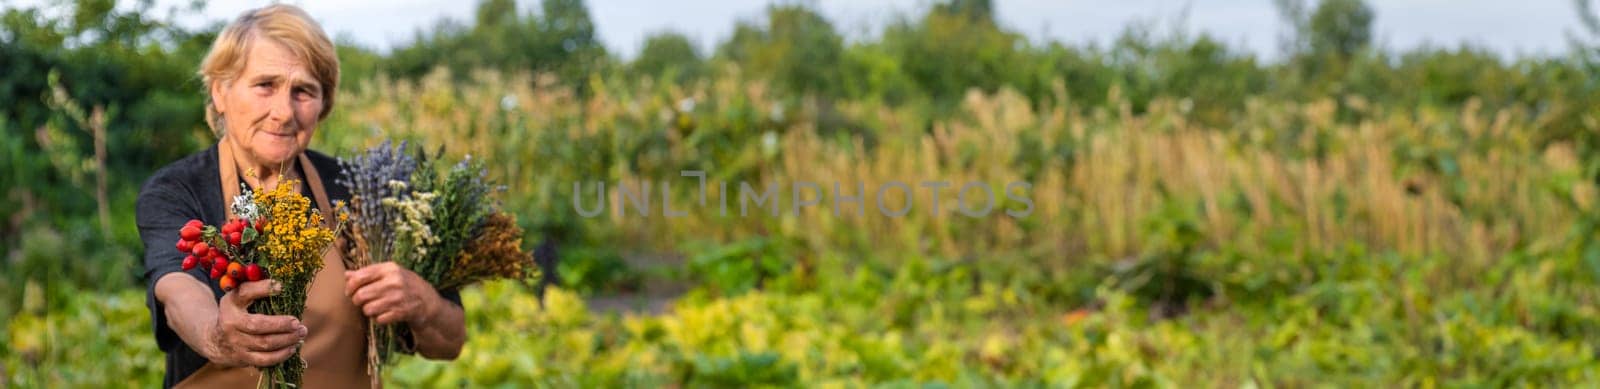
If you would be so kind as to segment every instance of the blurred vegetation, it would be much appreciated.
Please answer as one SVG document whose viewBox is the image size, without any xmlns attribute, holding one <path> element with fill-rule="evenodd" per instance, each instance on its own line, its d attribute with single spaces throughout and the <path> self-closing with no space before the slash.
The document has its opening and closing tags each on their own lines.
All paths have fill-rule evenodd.
<svg viewBox="0 0 1600 389">
<path fill-rule="evenodd" d="M 481 156 L 509 190 L 503 200 L 530 232 L 527 244 L 555 272 L 549 289 L 496 284 L 466 293 L 471 341 L 459 360 L 445 363 L 406 359 L 387 379 L 403 386 L 513 385 L 590 386 L 788 386 L 945 383 L 960 386 L 1310 386 L 1568 386 L 1600 382 L 1600 215 L 1595 206 L 1600 144 L 1600 26 L 1588 1 L 1574 4 L 1585 26 L 1565 56 L 1506 58 L 1474 45 L 1395 51 L 1372 45 L 1374 10 L 1359 0 L 1276 1 L 1288 31 L 1281 60 L 1267 61 L 1215 37 L 1137 23 L 1105 46 L 1033 41 L 998 21 L 990 1 L 941 1 L 889 21 L 875 35 L 851 41 L 810 5 L 784 3 L 738 25 L 709 51 L 681 33 L 661 30 L 628 61 L 606 51 L 581 0 L 487 0 L 470 21 L 443 21 L 386 54 L 341 41 L 344 80 L 340 104 L 319 132 L 313 147 L 338 154 L 391 136 L 445 146 L 448 154 Z M 0 312 L 8 342 L 0 342 L 0 377 L 17 386 L 152 386 L 163 364 L 149 337 L 132 209 L 139 185 L 156 169 L 215 141 L 203 124 L 196 66 L 220 24 L 190 31 L 171 24 L 172 10 L 105 0 L 5 9 L 0 32 L 1 103 Z M 693 205 L 696 187 L 682 170 L 706 170 L 713 202 L 724 194 L 714 184 L 820 182 L 826 195 L 819 208 L 744 218 Z M 906 217 L 833 215 L 830 183 L 869 188 L 891 181 L 949 180 L 940 215 L 927 211 L 923 187 Z M 971 218 L 952 211 L 961 184 L 1031 182 L 1032 216 Z M 607 295 L 650 295 L 661 282 L 690 285 L 666 312 L 607 312 L 584 301 Z M 667 192 L 684 217 L 621 215 L 615 187 L 647 183 Z M 605 216 L 585 219 L 571 209 L 575 199 L 593 205 L 595 180 L 612 188 Z M 996 210 L 1022 207 L 1001 195 Z"/>
</svg>

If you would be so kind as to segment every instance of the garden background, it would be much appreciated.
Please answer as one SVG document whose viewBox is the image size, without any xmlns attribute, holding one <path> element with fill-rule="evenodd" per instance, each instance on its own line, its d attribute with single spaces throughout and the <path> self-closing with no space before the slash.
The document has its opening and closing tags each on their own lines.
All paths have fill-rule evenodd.
<svg viewBox="0 0 1600 389">
<path fill-rule="evenodd" d="M 507 190 L 501 200 L 529 232 L 524 242 L 548 275 L 534 284 L 494 283 L 464 292 L 470 337 L 460 359 L 446 363 L 406 358 L 384 378 L 397 387 L 516 386 L 1042 386 L 1561 386 L 1600 383 L 1600 218 L 1595 183 L 1600 171 L 1600 24 L 1587 1 L 1571 4 L 1582 25 L 1561 55 L 1506 57 L 1470 44 L 1389 50 L 1373 44 L 1373 9 L 1359 0 L 1277 1 L 1273 5 L 1289 27 L 1279 59 L 1267 60 L 1221 40 L 1153 23 L 1131 25 L 1111 44 L 1040 43 L 997 21 L 989 0 L 940 0 L 887 21 L 867 39 L 847 39 L 808 3 L 777 3 L 705 52 L 682 33 L 660 32 L 626 60 L 601 45 L 582 0 L 486 0 L 472 20 L 439 24 L 385 53 L 343 40 L 339 48 L 344 74 L 337 105 L 312 146 L 339 155 L 392 136 L 483 159 Z M 0 16 L 0 332 L 0 387 L 150 387 L 164 372 L 144 303 L 133 207 L 139 186 L 155 169 L 216 141 L 204 125 L 196 66 L 222 24 L 183 29 L 150 2 L 78 1 L 5 9 Z M 712 182 L 789 183 L 822 183 L 822 206 L 784 212 L 743 218 L 693 206 L 697 188 L 683 170 L 705 170 Z M 632 187 L 668 182 L 680 218 L 619 212 L 614 190 L 605 216 L 584 219 L 573 209 L 573 183 L 593 206 L 593 181 Z M 873 188 L 891 180 L 913 183 L 913 210 L 904 217 L 864 216 L 831 213 L 832 183 Z M 974 182 L 1031 182 L 1029 217 L 969 217 L 956 212 L 957 187 Z M 934 210 L 922 180 L 952 182 Z M 1022 208 L 1002 195 L 996 209 Z"/>
</svg>

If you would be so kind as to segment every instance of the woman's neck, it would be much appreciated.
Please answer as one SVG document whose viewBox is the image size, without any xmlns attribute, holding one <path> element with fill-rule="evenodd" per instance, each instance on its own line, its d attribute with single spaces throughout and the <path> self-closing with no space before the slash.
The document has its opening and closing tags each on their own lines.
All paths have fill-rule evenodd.
<svg viewBox="0 0 1600 389">
<path fill-rule="evenodd" d="M 239 175 L 250 187 L 260 190 L 274 188 L 292 168 L 292 162 L 286 162 L 281 164 L 261 161 L 230 140 L 224 143 L 226 147 L 231 147 L 235 156 L 236 165 L 239 171 Z"/>
</svg>

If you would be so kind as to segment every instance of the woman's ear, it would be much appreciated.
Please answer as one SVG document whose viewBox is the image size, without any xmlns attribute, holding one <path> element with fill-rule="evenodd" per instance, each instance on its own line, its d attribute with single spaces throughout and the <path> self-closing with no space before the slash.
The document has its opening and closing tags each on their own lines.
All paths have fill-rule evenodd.
<svg viewBox="0 0 1600 389">
<path fill-rule="evenodd" d="M 219 80 L 211 85 L 209 93 L 210 93 L 212 108 L 220 115 L 225 113 L 226 101 L 228 96 L 226 94 L 227 86 L 230 82 L 226 80 Z"/>
</svg>

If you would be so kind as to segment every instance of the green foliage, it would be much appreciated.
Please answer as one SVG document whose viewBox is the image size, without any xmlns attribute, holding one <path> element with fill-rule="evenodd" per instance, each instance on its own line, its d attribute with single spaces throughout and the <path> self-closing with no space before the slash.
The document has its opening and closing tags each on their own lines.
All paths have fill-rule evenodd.
<svg viewBox="0 0 1600 389">
<path fill-rule="evenodd" d="M 0 251 L 9 259 L 0 262 L 1 317 L 15 309 L 25 282 L 43 283 L 52 295 L 68 289 L 116 290 L 132 285 L 136 277 L 137 230 L 133 229 L 133 205 L 139 185 L 156 167 L 190 153 L 206 141 L 209 133 L 201 121 L 201 95 L 193 71 L 213 35 L 209 30 L 187 31 L 153 15 L 156 6 L 147 2 L 121 6 L 111 0 L 86 0 L 0 10 L 0 68 L 7 69 L 0 81 L 0 146 L 6 150 L 0 160 L 0 185 Z M 75 248 L 74 262 L 62 262 L 60 253 L 35 254 L 51 241 Z M 96 151 L 96 132 L 103 134 L 104 153 Z M 101 192 L 96 186 L 103 178 L 106 186 Z M 102 220 L 115 227 L 109 230 L 102 228 Z"/>
<path fill-rule="evenodd" d="M 1343 88 L 1351 75 L 1362 75 L 1363 68 L 1371 68 L 1377 64 L 1352 64 L 1367 52 L 1372 40 L 1372 21 L 1375 16 L 1370 7 L 1362 0 L 1320 0 L 1314 10 L 1305 13 L 1302 0 L 1278 0 L 1278 6 L 1285 19 L 1294 29 L 1294 35 L 1289 41 L 1289 70 L 1295 80 L 1305 83 L 1306 92 L 1347 93 L 1352 92 Z"/>
<path fill-rule="evenodd" d="M 935 101 L 955 101 L 964 95 L 969 88 L 977 88 L 991 93 L 1002 85 L 1016 84 L 1019 73 L 1016 67 L 1027 64 L 1025 48 L 1018 49 L 1027 42 L 1020 34 L 1002 30 L 992 18 L 991 6 L 968 4 L 986 2 L 962 1 L 939 6 L 914 24 L 902 22 L 891 26 L 884 32 L 883 42 L 895 55 L 899 62 L 900 70 Z"/>
<path fill-rule="evenodd" d="M 595 29 L 587 8 L 580 0 L 541 0 L 538 13 L 519 13 L 513 1 L 496 0 L 481 2 L 477 14 L 480 19 L 469 26 L 443 20 L 429 32 L 418 31 L 414 40 L 410 45 L 395 50 L 386 61 L 388 74 L 413 79 L 422 77 L 437 67 L 450 68 L 458 79 L 465 79 L 473 70 L 490 69 L 555 74 L 562 82 L 582 88 L 590 74 L 609 66 L 609 57 L 595 34 Z"/>
<path fill-rule="evenodd" d="M 1311 15 L 1307 25 L 1310 31 L 1310 50 L 1314 53 L 1330 53 L 1343 58 L 1349 58 L 1370 45 L 1372 38 L 1372 22 L 1374 18 L 1374 12 L 1362 0 L 1325 0 L 1320 2 L 1317 8 Z"/>
<path fill-rule="evenodd" d="M 781 241 L 767 238 L 751 238 L 743 241 L 719 244 L 703 244 L 698 247 L 691 245 L 689 252 L 695 253 L 689 260 L 689 272 L 708 293 L 718 296 L 730 296 L 760 289 L 770 280 L 788 274 L 792 263 L 787 260 L 796 252 L 791 248 L 784 247 Z"/>
<path fill-rule="evenodd" d="M 1177 315 L 1189 305 L 1212 296 L 1216 275 L 1208 272 L 1214 270 L 1201 265 L 1202 256 L 1206 254 L 1204 245 L 1205 233 L 1199 219 L 1189 207 L 1177 202 L 1168 202 L 1157 212 L 1150 215 L 1143 223 L 1146 246 L 1135 260 L 1113 264 L 1112 278 L 1116 286 L 1158 310 L 1161 316 Z"/>
<path fill-rule="evenodd" d="M 934 5 L 934 13 L 963 16 L 974 22 L 982 22 L 995 23 L 993 0 L 952 0 L 947 2 L 942 2 Z"/>
<path fill-rule="evenodd" d="M 441 162 L 436 158 L 431 159 L 419 158 L 419 169 L 412 175 L 418 191 L 431 190 L 437 195 L 431 203 L 432 214 L 428 221 L 428 228 L 437 239 L 436 243 L 429 245 L 426 257 L 405 265 L 433 284 L 441 284 L 449 273 L 448 265 L 456 263 L 456 258 L 480 229 L 485 218 L 496 210 L 489 195 L 495 190 L 485 176 L 486 172 L 481 161 L 468 158 L 449 167 L 442 178 L 431 175 Z"/>
<path fill-rule="evenodd" d="M 125 290 L 111 293 L 70 293 L 58 295 L 61 301 L 50 302 L 56 307 L 49 310 L 29 309 L 6 321 L 4 346 L 0 346 L 0 381 L 11 387 L 138 387 L 159 386 L 165 367 L 161 352 L 154 343 L 143 291 Z M 37 299 L 43 293 L 33 292 Z"/>
<path fill-rule="evenodd" d="M 559 285 L 564 285 L 579 293 L 586 295 L 594 295 L 609 292 L 637 290 L 643 281 L 641 276 L 624 261 L 622 256 L 613 246 L 581 244 L 576 247 L 566 248 L 560 254 L 561 261 L 558 265 L 557 272 L 561 278 Z"/>
<path fill-rule="evenodd" d="M 648 36 L 638 56 L 629 66 L 629 71 L 635 74 L 656 77 L 660 80 L 681 83 L 702 78 L 707 71 L 704 60 L 693 42 L 686 36 L 679 32 L 666 31 Z"/>
<path fill-rule="evenodd" d="M 1375 15 L 1372 9 L 1362 0 L 1319 0 L 1314 9 L 1307 13 L 1304 0 L 1274 0 L 1280 13 L 1293 29 L 1295 36 L 1290 40 L 1294 54 L 1320 56 L 1324 59 L 1347 60 L 1370 46 L 1373 37 L 1372 24 Z"/>
<path fill-rule="evenodd" d="M 86 110 L 98 106 L 121 113 L 108 128 L 110 153 L 119 156 L 118 173 L 141 173 L 133 167 L 151 165 L 179 157 L 198 144 L 193 137 L 205 129 L 195 108 L 201 100 L 193 71 L 214 33 L 206 31 L 184 31 L 159 18 L 149 17 L 153 5 L 139 5 L 128 10 L 118 9 L 112 0 L 87 0 L 38 8 L 17 8 L 4 10 L 4 34 L 0 34 L 1 66 L 9 70 L 0 85 L 0 101 L 13 102 L 0 109 L 19 128 L 34 129 L 59 116 L 42 99 L 50 93 L 46 75 L 57 71 L 68 95 Z M 46 11 L 66 11 L 70 18 L 53 19 L 43 16 Z M 87 131 L 69 125 L 79 139 L 88 139 Z"/>
<path fill-rule="evenodd" d="M 399 386 L 690 386 L 694 387 L 842 385 L 1067 386 L 1073 387 L 1255 384 L 1293 386 L 1301 385 L 1582 386 L 1600 380 L 1591 332 L 1559 336 L 1535 323 L 1573 329 L 1600 324 L 1600 313 L 1566 299 L 1579 291 L 1539 288 L 1553 274 L 1528 267 L 1505 272 L 1509 292 L 1428 289 L 1421 281 L 1431 267 L 1447 265 L 1442 258 L 1383 261 L 1376 267 L 1395 272 L 1396 281 L 1323 279 L 1265 304 L 1239 304 L 1228 309 L 1200 310 L 1174 320 L 1151 320 L 1138 299 L 1104 286 L 1094 293 L 1099 308 L 1062 313 L 1058 308 L 1031 303 L 1025 291 L 994 284 L 936 299 L 911 298 L 924 283 L 901 283 L 870 293 L 748 294 L 733 298 L 681 303 L 670 315 L 596 315 L 574 294 L 559 289 L 548 292 L 543 304 L 513 283 L 492 283 L 464 291 L 470 337 L 461 358 L 438 363 L 407 356 L 387 372 L 386 381 Z M 149 325 L 138 292 L 85 294 L 68 304 L 70 314 L 25 316 L 13 322 L 4 359 L 9 382 L 23 386 L 110 385 L 106 378 L 146 385 L 160 381 L 159 352 L 142 334 Z M 830 281 L 836 291 L 860 291 L 873 286 L 864 277 Z M 883 312 L 906 310 L 912 319 L 902 323 L 886 321 Z"/>
<path fill-rule="evenodd" d="M 786 363 L 777 353 L 765 352 L 763 353 L 741 353 L 732 357 L 717 357 L 697 356 L 693 359 L 687 384 L 696 387 L 747 387 L 752 385 L 766 387 L 795 387 L 799 384 L 797 368 L 791 363 Z"/>
<path fill-rule="evenodd" d="M 741 22 L 737 25 L 731 38 L 719 47 L 717 56 L 740 65 L 755 78 L 769 80 L 777 87 L 786 92 L 801 96 L 808 95 L 832 96 L 836 91 L 841 76 L 839 70 L 843 55 L 842 37 L 836 32 L 830 22 L 814 10 L 800 5 L 774 5 L 768 7 L 764 24 Z"/>
</svg>

